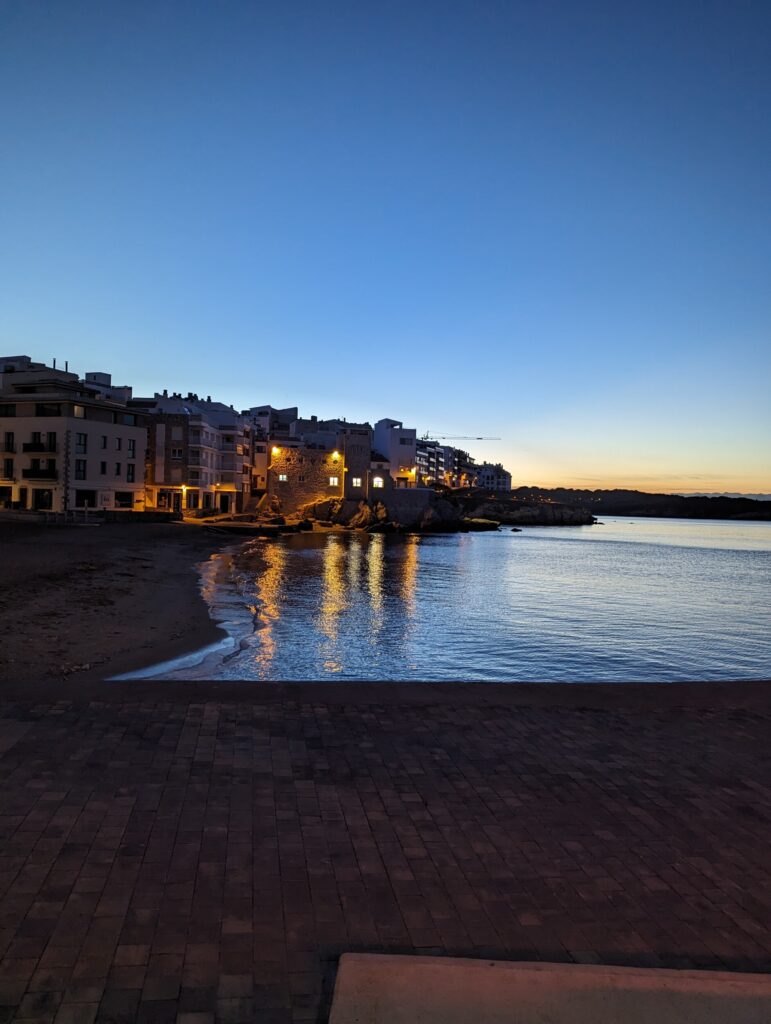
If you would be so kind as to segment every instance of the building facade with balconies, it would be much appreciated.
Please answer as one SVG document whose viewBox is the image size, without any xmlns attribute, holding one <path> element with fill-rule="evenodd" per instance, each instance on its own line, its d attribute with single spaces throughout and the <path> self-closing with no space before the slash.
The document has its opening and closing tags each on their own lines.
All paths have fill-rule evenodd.
<svg viewBox="0 0 771 1024">
<path fill-rule="evenodd" d="M 144 474 L 147 434 L 142 418 L 127 408 L 125 402 L 114 400 L 68 371 L 33 362 L 29 356 L 0 357 L 0 508 L 62 512 L 77 509 L 144 509 Z"/>
<path fill-rule="evenodd" d="M 142 411 L 148 421 L 147 506 L 154 509 L 180 511 L 242 512 L 249 502 L 252 489 L 252 429 L 248 417 L 238 414 L 232 407 L 189 393 L 185 398 L 179 393 L 164 392 L 149 398 L 132 398 L 131 407 Z"/>
</svg>

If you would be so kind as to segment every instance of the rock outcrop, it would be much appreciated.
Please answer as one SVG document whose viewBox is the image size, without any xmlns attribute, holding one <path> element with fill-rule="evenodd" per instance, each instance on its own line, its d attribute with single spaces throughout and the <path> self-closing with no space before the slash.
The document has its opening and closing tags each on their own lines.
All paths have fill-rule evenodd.
<svg viewBox="0 0 771 1024">
<path fill-rule="evenodd" d="M 303 505 L 297 512 L 299 517 L 324 524 L 372 532 L 400 531 L 443 532 L 495 529 L 499 525 L 585 525 L 595 521 L 591 513 L 557 503 L 531 504 L 474 492 L 461 495 L 437 493 L 429 489 L 390 491 L 386 497 L 371 504 L 363 500 L 343 499 L 328 499 Z"/>
</svg>

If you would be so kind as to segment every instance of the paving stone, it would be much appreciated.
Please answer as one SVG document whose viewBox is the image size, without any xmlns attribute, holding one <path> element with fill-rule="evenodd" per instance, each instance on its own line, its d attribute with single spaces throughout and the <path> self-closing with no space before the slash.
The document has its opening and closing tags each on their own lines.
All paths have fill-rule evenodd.
<svg viewBox="0 0 771 1024">
<path fill-rule="evenodd" d="M 493 705 L 461 687 L 455 701 L 355 701 L 310 699 L 302 699 L 195 700 L 127 699 L 0 705 L 0 731 L 26 729 L 0 760 L 0 1023 L 13 1019 L 57 1024 L 261 1022 L 319 1021 L 329 1008 L 338 955 L 348 950 L 771 972 L 771 862 L 771 773 L 767 749 L 771 725 L 768 702 L 745 708 L 727 701 L 659 708 L 653 702 L 627 709 L 622 702 Z"/>
</svg>

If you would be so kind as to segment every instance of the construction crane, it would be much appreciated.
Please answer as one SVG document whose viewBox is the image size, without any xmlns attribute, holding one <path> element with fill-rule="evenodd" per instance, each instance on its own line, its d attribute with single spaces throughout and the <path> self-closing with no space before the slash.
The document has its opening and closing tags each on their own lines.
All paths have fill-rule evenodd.
<svg viewBox="0 0 771 1024">
<path fill-rule="evenodd" d="M 427 432 L 419 439 L 423 441 L 434 440 L 453 440 L 476 441 L 497 441 L 502 439 L 499 437 L 467 436 L 463 435 L 442 435 L 434 434 Z"/>
</svg>

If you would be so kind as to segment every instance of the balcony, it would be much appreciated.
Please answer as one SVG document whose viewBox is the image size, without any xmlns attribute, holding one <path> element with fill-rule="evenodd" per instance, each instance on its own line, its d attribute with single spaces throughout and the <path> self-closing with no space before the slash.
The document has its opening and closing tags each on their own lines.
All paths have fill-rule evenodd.
<svg viewBox="0 0 771 1024">
<path fill-rule="evenodd" d="M 36 468 L 22 469 L 22 477 L 25 479 L 54 480 L 58 480 L 58 469 Z"/>
<path fill-rule="evenodd" d="M 56 453 L 59 447 L 55 444 L 50 444 L 47 442 L 27 442 L 22 445 L 23 452 L 28 453 Z"/>
<path fill-rule="evenodd" d="M 16 452 L 16 447 L 15 443 L 10 443 L 0 440 L 0 452 L 5 453 L 11 454 Z"/>
</svg>

